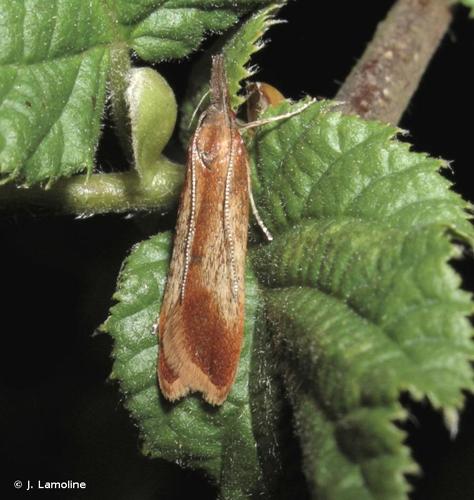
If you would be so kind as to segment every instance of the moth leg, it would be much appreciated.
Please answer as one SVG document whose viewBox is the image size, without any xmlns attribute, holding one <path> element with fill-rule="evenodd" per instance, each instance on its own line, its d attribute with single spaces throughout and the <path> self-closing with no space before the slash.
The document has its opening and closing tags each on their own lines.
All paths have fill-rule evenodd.
<svg viewBox="0 0 474 500">
<path fill-rule="evenodd" d="M 250 171 L 250 166 L 248 161 L 247 163 L 247 177 L 249 197 L 251 206 L 252 212 L 258 224 L 262 231 L 265 235 L 268 241 L 273 241 L 273 236 L 263 222 L 262 218 L 261 218 L 254 200 L 252 191 Z"/>
<path fill-rule="evenodd" d="M 261 119 L 251 122 L 249 122 L 238 127 L 243 130 L 254 128 L 267 124 L 287 119 L 300 113 L 306 109 L 313 104 L 318 101 L 315 99 L 311 99 L 310 101 L 302 105 L 299 109 L 279 115 L 271 117 Z"/>
<path fill-rule="evenodd" d="M 197 131 L 193 137 L 191 152 L 190 174 L 191 178 L 191 195 L 190 210 L 188 222 L 188 227 L 185 239 L 185 250 L 183 271 L 181 283 L 180 296 L 181 303 L 184 299 L 185 290 L 191 259 L 191 254 L 192 244 L 195 232 L 196 220 L 196 197 L 197 187 L 196 164 L 196 159 L 199 155 L 196 143 L 197 139 Z M 202 121 L 203 115 L 201 115 L 198 127 L 199 128 Z"/>
<path fill-rule="evenodd" d="M 188 124 L 188 129 L 190 128 L 195 117 L 197 113 L 205 99 L 210 93 L 210 88 L 209 90 L 205 92 L 199 101 L 196 107 L 193 112 L 190 120 Z M 202 121 L 201 118 L 200 121 Z"/>
<path fill-rule="evenodd" d="M 226 242 L 227 240 L 231 272 L 232 290 L 234 298 L 237 297 L 238 289 L 238 284 L 235 254 L 235 248 L 234 235 L 232 234 L 230 220 L 230 202 L 232 182 L 234 173 L 234 167 L 235 153 L 232 129 L 229 126 L 230 134 L 230 138 L 228 156 L 227 169 L 224 192 L 224 231 Z"/>
</svg>

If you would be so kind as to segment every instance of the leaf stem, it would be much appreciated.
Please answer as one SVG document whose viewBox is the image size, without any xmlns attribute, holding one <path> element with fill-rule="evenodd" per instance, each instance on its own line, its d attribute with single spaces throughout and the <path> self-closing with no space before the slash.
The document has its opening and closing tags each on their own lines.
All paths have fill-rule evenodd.
<svg viewBox="0 0 474 500">
<path fill-rule="evenodd" d="M 15 212 L 19 210 L 44 211 L 87 216 L 92 214 L 131 212 L 139 210 L 169 211 L 175 207 L 183 180 L 184 168 L 163 157 L 156 163 L 156 175 L 145 183 L 135 171 L 131 171 L 116 173 L 99 173 L 91 175 L 79 175 L 69 178 L 60 180 L 47 189 L 39 187 L 23 188 L 13 185 L 3 186 L 0 190 L 0 211 Z"/>
<path fill-rule="evenodd" d="M 397 0 L 385 20 L 379 24 L 373 39 L 369 44 L 363 55 L 337 93 L 336 100 L 343 102 L 338 109 L 347 114 L 355 114 L 367 119 L 376 119 L 394 124 L 398 123 L 412 96 L 415 92 L 424 72 L 443 37 L 448 29 L 452 19 L 451 7 L 453 0 Z"/>
</svg>

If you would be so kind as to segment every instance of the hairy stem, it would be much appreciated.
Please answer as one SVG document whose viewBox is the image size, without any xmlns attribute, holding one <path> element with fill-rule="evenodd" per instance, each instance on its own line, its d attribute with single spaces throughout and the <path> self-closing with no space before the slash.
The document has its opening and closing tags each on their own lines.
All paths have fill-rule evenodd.
<svg viewBox="0 0 474 500">
<path fill-rule="evenodd" d="M 175 208 L 183 180 L 184 168 L 162 157 L 155 167 L 156 173 L 151 181 L 143 182 L 136 171 L 113 173 L 94 174 L 88 177 L 84 175 L 79 175 L 66 179 L 61 179 L 50 188 L 46 190 L 39 187 L 27 188 L 21 188 L 14 185 L 3 186 L 0 190 L 0 206 L 2 211 L 17 211 L 23 209 L 37 211 L 42 210 L 67 214 L 90 215 L 104 213 L 111 213 L 130 212 L 138 210 L 151 210 L 165 212 Z"/>
<path fill-rule="evenodd" d="M 452 20 L 451 7 L 453 0 L 397 0 L 385 19 L 379 25 L 373 38 L 362 57 L 351 72 L 337 94 L 335 99 L 342 102 L 339 109 L 346 114 L 356 114 L 367 119 L 376 119 L 394 124 L 398 123 L 412 96 L 416 90 L 423 74 Z"/>
</svg>

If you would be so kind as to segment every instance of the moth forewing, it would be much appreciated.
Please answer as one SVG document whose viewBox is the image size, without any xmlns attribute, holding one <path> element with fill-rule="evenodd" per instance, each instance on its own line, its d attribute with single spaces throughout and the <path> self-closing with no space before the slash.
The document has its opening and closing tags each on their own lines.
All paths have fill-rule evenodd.
<svg viewBox="0 0 474 500">
<path fill-rule="evenodd" d="M 181 197 L 172 258 L 158 325 L 160 343 L 158 367 L 158 378 L 161 389 L 166 399 L 175 400 L 193 391 L 202 392 L 204 399 L 212 404 L 222 404 L 231 389 L 237 369 L 243 337 L 244 319 L 244 278 L 249 206 L 248 175 L 248 159 L 246 149 L 229 105 L 223 59 L 217 55 L 213 60 L 211 83 L 211 105 L 202 115 L 189 146 L 186 178 Z"/>
</svg>

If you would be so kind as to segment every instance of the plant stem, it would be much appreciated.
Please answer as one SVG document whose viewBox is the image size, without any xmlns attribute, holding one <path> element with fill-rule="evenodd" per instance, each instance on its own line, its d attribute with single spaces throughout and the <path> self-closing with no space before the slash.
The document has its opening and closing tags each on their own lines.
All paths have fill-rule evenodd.
<svg viewBox="0 0 474 500">
<path fill-rule="evenodd" d="M 335 97 L 343 103 L 338 107 L 343 113 L 356 114 L 367 119 L 375 119 L 396 124 L 400 119 L 418 85 L 426 67 L 453 19 L 450 10 L 453 0 L 397 0 L 385 19 L 378 27 L 373 39 L 360 60 L 353 69 Z M 46 190 L 39 188 L 22 189 L 13 185 L 1 186 L 0 191 L 0 210 L 14 211 L 20 209 L 89 215 L 101 213 L 147 210 L 168 211 L 176 205 L 185 170 L 162 157 L 156 164 L 156 176 L 151 175 L 151 182 L 145 182 L 133 171 L 121 173 L 80 175 L 67 179 L 62 179 Z M 122 47 L 118 47 L 116 52 L 119 69 L 125 70 Z M 115 91 L 123 93 L 123 82 L 119 79 Z M 121 102 L 117 101 L 116 115 L 122 113 Z"/>
<path fill-rule="evenodd" d="M 23 188 L 12 185 L 2 186 L 0 190 L 0 208 L 13 212 L 23 209 L 31 210 L 36 213 L 40 210 L 65 214 L 74 214 L 86 216 L 95 214 L 128 212 L 140 210 L 157 210 L 163 212 L 169 211 L 175 207 L 183 180 L 184 168 L 162 157 L 156 165 L 156 174 L 150 182 L 143 182 L 136 171 L 95 174 L 89 176 L 79 175 L 66 179 L 61 179 L 50 188 L 45 190 L 39 187 Z"/>
<path fill-rule="evenodd" d="M 343 102 L 338 109 L 347 114 L 356 114 L 367 119 L 376 119 L 394 124 L 398 123 L 412 96 L 416 90 L 423 74 L 452 20 L 451 7 L 453 0 L 397 0 L 385 20 L 380 23 L 373 38 L 362 57 L 353 69 L 336 95 L 336 100 Z"/>
</svg>

